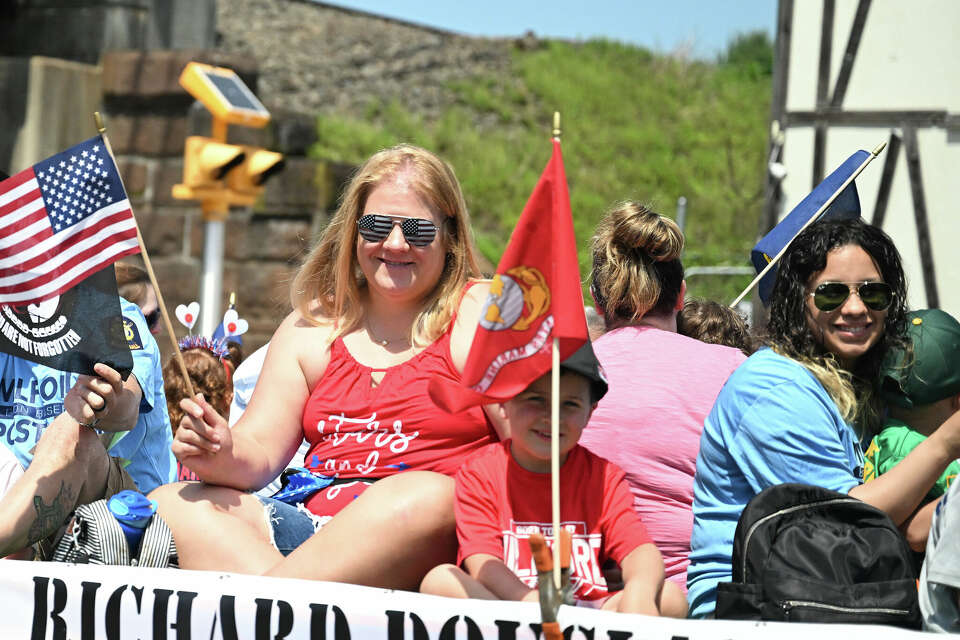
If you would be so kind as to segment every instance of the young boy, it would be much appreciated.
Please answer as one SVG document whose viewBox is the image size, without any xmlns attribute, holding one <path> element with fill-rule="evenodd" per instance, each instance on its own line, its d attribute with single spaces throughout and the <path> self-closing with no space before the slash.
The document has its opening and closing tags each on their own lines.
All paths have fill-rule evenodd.
<svg viewBox="0 0 960 640">
<path fill-rule="evenodd" d="M 936 309 L 913 311 L 907 315 L 907 337 L 911 345 L 909 349 L 892 353 L 885 362 L 881 374 L 881 382 L 889 413 L 882 430 L 873 440 L 865 455 L 864 481 L 869 481 L 891 469 L 954 413 L 960 409 L 960 323 L 947 313 Z M 926 545 L 935 500 L 944 494 L 960 470 L 960 466 L 955 460 L 947 468 L 927 495 L 926 502 L 905 524 L 905 533 L 910 546 L 917 551 L 923 551 Z"/>
<path fill-rule="evenodd" d="M 470 458 L 457 475 L 455 504 L 460 566 L 442 565 L 429 572 L 421 586 L 421 592 L 452 597 L 538 601 L 537 572 L 529 549 L 528 536 L 537 532 L 552 541 L 550 488 L 551 374 L 547 373 L 501 407 L 510 426 L 512 439 L 491 445 Z M 593 410 L 608 388 L 589 342 L 561 364 L 559 425 L 561 524 L 572 536 L 571 575 L 577 604 L 609 610 L 659 615 L 664 581 L 663 560 L 632 505 L 632 498 L 621 470 L 576 444 Z M 611 595 L 600 569 L 609 557 L 621 565 L 624 589 Z"/>
</svg>

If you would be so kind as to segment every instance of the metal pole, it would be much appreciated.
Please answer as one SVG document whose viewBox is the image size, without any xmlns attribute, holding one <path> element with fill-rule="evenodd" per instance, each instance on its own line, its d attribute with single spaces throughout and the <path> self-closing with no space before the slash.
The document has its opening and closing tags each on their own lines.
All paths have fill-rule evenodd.
<svg viewBox="0 0 960 640">
<path fill-rule="evenodd" d="M 200 302 L 201 306 L 201 335 L 212 336 L 221 319 L 222 282 L 224 250 L 224 221 L 205 221 L 203 265 L 201 280 Z"/>
<path fill-rule="evenodd" d="M 687 209 L 687 200 L 684 196 L 680 196 L 677 201 L 676 222 L 682 233 L 685 233 L 685 229 Z"/>
</svg>

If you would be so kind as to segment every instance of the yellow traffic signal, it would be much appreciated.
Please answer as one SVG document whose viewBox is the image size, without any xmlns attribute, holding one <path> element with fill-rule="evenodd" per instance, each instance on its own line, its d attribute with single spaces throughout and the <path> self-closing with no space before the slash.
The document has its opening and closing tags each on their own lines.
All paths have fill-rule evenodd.
<svg viewBox="0 0 960 640">
<path fill-rule="evenodd" d="M 184 160 L 183 183 L 189 187 L 215 187 L 230 170 L 242 164 L 245 159 L 245 152 L 241 146 L 222 143 L 209 138 L 198 136 L 190 136 L 186 140 Z"/>
<path fill-rule="evenodd" d="M 241 146 L 226 144 L 213 139 L 200 136 L 191 136 L 186 139 L 182 183 L 173 186 L 172 194 L 176 199 L 200 200 L 203 206 L 204 217 L 221 219 L 225 217 L 230 204 L 244 204 L 244 202 L 235 202 L 227 189 L 224 178 L 232 170 L 244 162 L 246 156 Z"/>
<path fill-rule="evenodd" d="M 223 220 L 227 217 L 230 205 L 252 205 L 262 191 L 265 180 L 284 167 L 283 155 L 256 147 L 226 144 L 228 124 L 261 128 L 269 122 L 270 114 L 234 71 L 190 61 L 180 75 L 180 84 L 209 110 L 212 116 L 211 137 L 191 136 L 186 139 L 184 158 L 183 182 L 173 186 L 173 196 L 178 199 L 200 201 L 204 219 L 208 221 Z"/>
<path fill-rule="evenodd" d="M 234 196 L 244 204 L 253 204 L 263 189 L 263 185 L 268 178 L 282 170 L 285 164 L 284 156 L 279 153 L 256 147 L 242 146 L 244 160 L 227 174 L 227 186 Z"/>
</svg>

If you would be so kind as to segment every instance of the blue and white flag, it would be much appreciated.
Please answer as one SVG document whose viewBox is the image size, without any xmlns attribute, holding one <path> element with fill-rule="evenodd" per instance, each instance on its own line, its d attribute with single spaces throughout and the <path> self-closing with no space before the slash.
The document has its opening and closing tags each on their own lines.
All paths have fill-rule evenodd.
<svg viewBox="0 0 960 640">
<path fill-rule="evenodd" d="M 837 191 L 850 176 L 872 155 L 868 152 L 861 150 L 853 154 L 839 167 L 828 176 L 809 194 L 779 223 L 756 244 L 751 253 L 751 260 L 758 274 L 763 270 L 784 247 L 788 245 L 803 227 Z M 856 218 L 860 216 L 860 204 L 855 182 L 851 182 L 837 197 L 819 219 L 824 220 L 836 220 Z M 764 305 L 768 305 L 778 269 L 774 267 L 760 281 L 758 288 L 759 295 Z"/>
</svg>

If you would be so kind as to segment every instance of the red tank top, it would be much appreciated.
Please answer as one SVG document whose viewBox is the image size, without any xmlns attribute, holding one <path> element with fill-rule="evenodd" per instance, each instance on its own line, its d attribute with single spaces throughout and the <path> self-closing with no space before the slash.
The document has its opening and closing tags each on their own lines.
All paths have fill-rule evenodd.
<svg viewBox="0 0 960 640">
<path fill-rule="evenodd" d="M 317 473 L 342 478 L 381 478 L 407 469 L 432 471 L 453 476 L 469 454 L 498 439 L 481 408 L 477 407 L 455 414 L 446 413 L 433 403 L 427 392 L 428 380 L 437 377 L 459 382 L 460 376 L 452 362 L 449 349 L 450 335 L 450 329 L 444 335 L 408 361 L 386 369 L 384 377 L 377 386 L 371 386 L 371 368 L 358 363 L 348 351 L 342 339 L 337 339 L 330 347 L 330 361 L 324 374 L 313 390 L 305 406 L 302 421 L 304 436 L 311 444 L 304 466 Z"/>
</svg>

